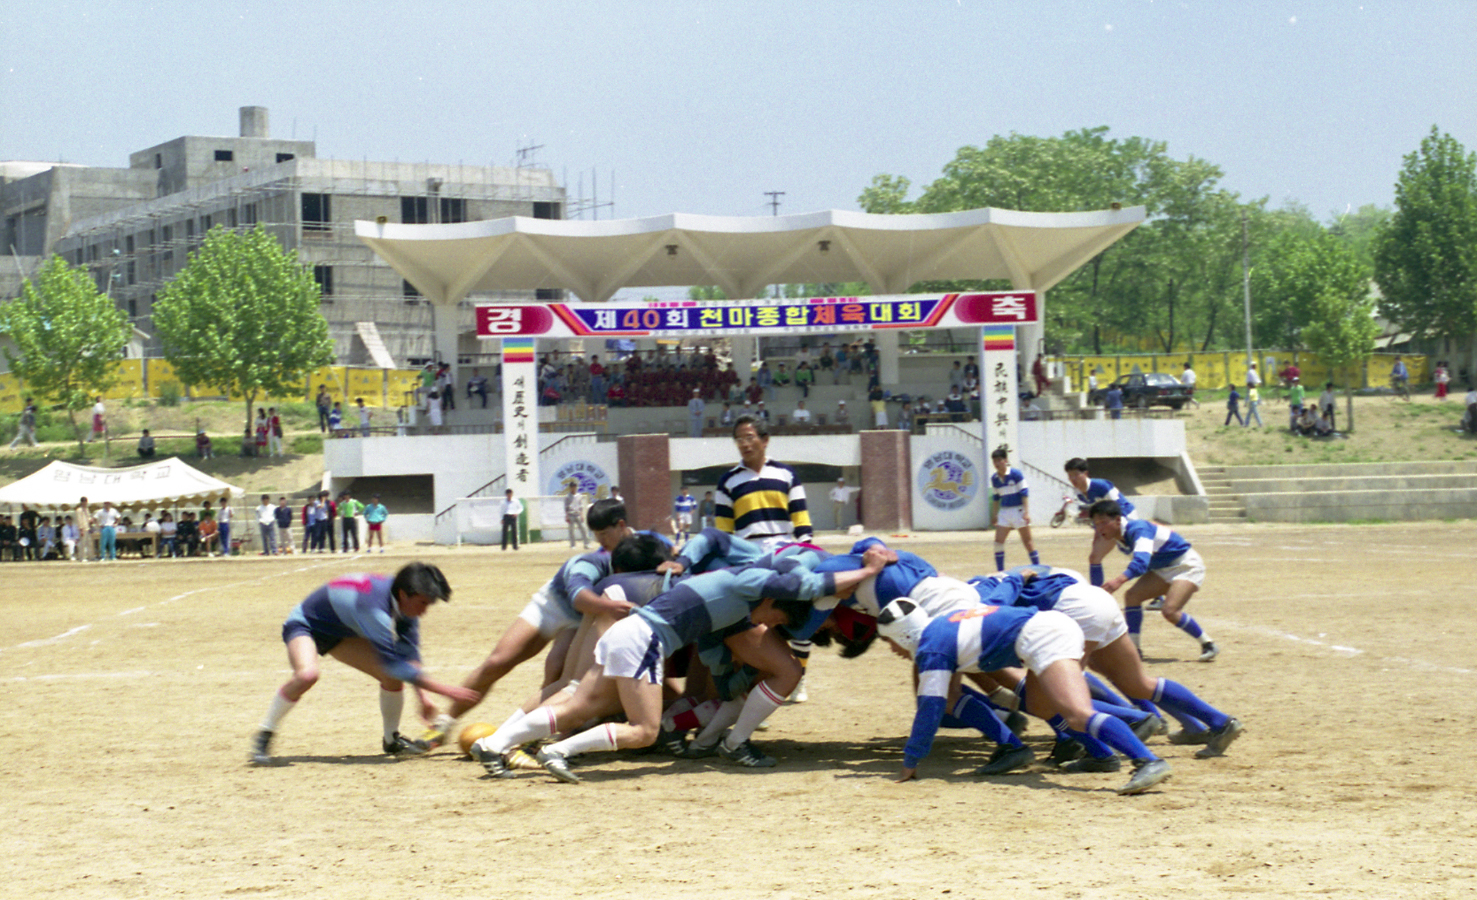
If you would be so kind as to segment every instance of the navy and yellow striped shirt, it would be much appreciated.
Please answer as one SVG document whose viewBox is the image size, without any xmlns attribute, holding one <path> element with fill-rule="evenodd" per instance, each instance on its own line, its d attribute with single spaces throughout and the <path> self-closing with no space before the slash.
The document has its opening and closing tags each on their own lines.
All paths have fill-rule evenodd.
<svg viewBox="0 0 1477 900">
<path fill-rule="evenodd" d="M 798 541 L 810 540 L 812 532 L 804 488 L 793 468 L 767 459 L 758 473 L 741 464 L 731 469 L 720 478 L 715 490 L 715 526 L 720 530 L 751 540 L 774 536 L 791 536 Z"/>
</svg>

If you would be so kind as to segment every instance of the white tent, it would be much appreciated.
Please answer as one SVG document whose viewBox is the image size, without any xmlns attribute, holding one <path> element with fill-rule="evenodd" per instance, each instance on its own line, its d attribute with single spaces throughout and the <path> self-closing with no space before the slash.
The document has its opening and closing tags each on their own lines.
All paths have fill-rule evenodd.
<svg viewBox="0 0 1477 900">
<path fill-rule="evenodd" d="M 100 507 L 103 501 L 110 501 L 118 508 L 147 509 L 166 506 L 197 504 L 207 499 L 216 500 L 227 494 L 236 499 L 244 495 L 243 490 L 201 472 L 176 457 L 127 468 L 102 468 L 76 465 L 58 460 L 27 477 L 0 489 L 0 505 L 24 505 L 34 508 L 64 509 L 74 507 L 84 495 L 94 509 Z"/>
</svg>

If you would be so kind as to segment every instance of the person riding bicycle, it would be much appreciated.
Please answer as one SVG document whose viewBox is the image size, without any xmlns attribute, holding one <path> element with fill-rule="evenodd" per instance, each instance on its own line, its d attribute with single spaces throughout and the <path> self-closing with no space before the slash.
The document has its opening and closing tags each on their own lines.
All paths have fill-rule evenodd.
<svg viewBox="0 0 1477 900">
<path fill-rule="evenodd" d="M 1396 356 L 1392 368 L 1390 378 L 1392 388 L 1395 392 L 1404 394 L 1408 400 L 1409 395 L 1408 390 L 1409 372 L 1405 364 L 1400 356 Z"/>
</svg>

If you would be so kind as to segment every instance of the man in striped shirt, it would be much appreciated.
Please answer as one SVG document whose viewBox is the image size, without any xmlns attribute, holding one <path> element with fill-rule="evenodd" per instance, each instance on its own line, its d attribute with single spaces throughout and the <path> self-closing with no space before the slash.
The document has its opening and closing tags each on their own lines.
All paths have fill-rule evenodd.
<svg viewBox="0 0 1477 900">
<path fill-rule="evenodd" d="M 810 540 L 812 531 L 804 487 L 795 471 L 787 465 L 769 460 L 767 454 L 770 436 L 767 422 L 755 416 L 742 415 L 735 422 L 732 433 L 742 462 L 726 472 L 717 482 L 715 498 L 715 527 L 760 545 L 767 551 L 777 550 L 783 544 Z M 790 645 L 803 668 L 807 665 L 812 645 L 811 641 L 792 641 Z M 790 697 L 795 702 L 805 702 L 807 695 L 804 675 Z"/>
</svg>

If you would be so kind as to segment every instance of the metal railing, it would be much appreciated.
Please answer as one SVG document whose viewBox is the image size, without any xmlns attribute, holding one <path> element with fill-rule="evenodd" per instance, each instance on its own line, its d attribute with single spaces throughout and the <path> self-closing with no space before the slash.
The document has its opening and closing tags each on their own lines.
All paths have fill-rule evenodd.
<svg viewBox="0 0 1477 900">
<path fill-rule="evenodd" d="M 594 444 L 599 442 L 599 436 L 591 433 L 581 433 L 577 434 L 569 434 L 540 449 L 540 461 L 551 455 L 555 449 L 566 443 L 585 443 Z M 474 498 L 492 496 L 493 489 L 505 485 L 508 476 L 504 473 L 466 495 L 466 498 Z M 433 524 L 433 528 L 440 525 L 444 518 L 454 512 L 457 504 L 453 504 L 436 514 Z"/>
</svg>

